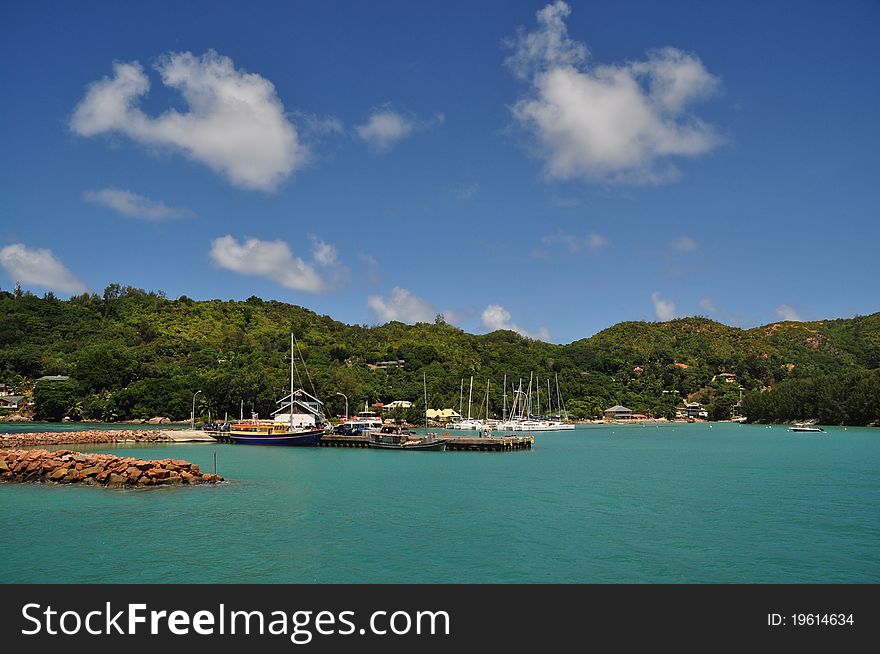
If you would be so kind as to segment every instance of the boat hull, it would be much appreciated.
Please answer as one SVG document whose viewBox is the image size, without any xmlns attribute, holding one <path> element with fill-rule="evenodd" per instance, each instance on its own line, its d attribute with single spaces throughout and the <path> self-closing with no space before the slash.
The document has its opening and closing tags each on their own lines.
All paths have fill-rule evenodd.
<svg viewBox="0 0 880 654">
<path fill-rule="evenodd" d="M 496 428 L 499 430 L 514 432 L 540 432 L 563 431 L 575 430 L 575 425 L 567 423 L 550 423 L 528 422 L 508 422 L 502 423 Z"/>
<path fill-rule="evenodd" d="M 233 443 L 253 445 L 298 446 L 314 446 L 318 445 L 324 433 L 323 429 L 292 433 L 282 433 L 278 434 L 251 432 L 228 432 L 226 435 Z"/>
<path fill-rule="evenodd" d="M 428 443 L 419 443 L 407 445 L 369 442 L 367 447 L 378 449 L 383 449 L 399 451 L 407 451 L 411 450 L 418 451 L 445 451 L 447 441 L 435 441 Z"/>
</svg>

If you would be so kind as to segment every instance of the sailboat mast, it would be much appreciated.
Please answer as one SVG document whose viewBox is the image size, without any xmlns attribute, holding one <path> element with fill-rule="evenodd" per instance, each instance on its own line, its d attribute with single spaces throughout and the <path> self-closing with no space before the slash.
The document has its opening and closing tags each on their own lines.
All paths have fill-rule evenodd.
<svg viewBox="0 0 880 654">
<path fill-rule="evenodd" d="M 490 381 L 487 377 L 487 381 L 486 404 L 486 414 L 485 419 L 488 424 L 489 418 L 489 397 L 490 385 Z"/>
<path fill-rule="evenodd" d="M 288 429 L 293 432 L 293 355 L 293 332 L 290 332 L 290 404 L 287 408 L 288 422 Z"/>
<path fill-rule="evenodd" d="M 537 374 L 535 378 L 536 398 L 537 404 L 536 415 L 541 415 L 540 394 L 540 388 L 539 379 Z"/>
<path fill-rule="evenodd" d="M 425 412 L 425 428 L 428 429 L 428 414 L 427 416 L 428 408 L 427 394 L 426 379 L 426 374 L 427 373 L 423 372 L 423 386 L 424 390 Z"/>
<path fill-rule="evenodd" d="M 560 392 L 558 381 L 558 374 L 556 374 L 556 385 L 558 404 L 561 410 L 560 414 L 566 419 L 568 419 L 568 416 L 566 408 Z"/>
<path fill-rule="evenodd" d="M 517 414 L 520 419 L 522 418 L 523 409 L 524 407 L 524 403 L 522 400 L 522 378 L 520 378 L 518 388 L 516 392 L 517 393 L 516 398 L 516 403 L 519 403 L 519 413 Z"/>
<path fill-rule="evenodd" d="M 468 420 L 472 419 L 471 418 L 472 395 L 473 385 L 473 376 L 471 376 L 470 380 L 469 401 Z"/>
<path fill-rule="evenodd" d="M 503 389 L 503 408 L 502 421 L 506 421 L 506 373 L 504 374 Z"/>
<path fill-rule="evenodd" d="M 530 419 L 532 414 L 532 388 L 533 374 L 534 373 L 530 372 L 530 377 L 528 391 L 527 405 L 528 415 L 527 419 Z"/>
<path fill-rule="evenodd" d="M 548 407 L 547 414 L 548 412 L 548 417 L 552 417 L 552 399 L 550 383 L 549 377 L 547 380 L 547 385 L 548 389 L 547 393 L 548 403 Z"/>
<path fill-rule="evenodd" d="M 459 417 L 459 421 L 461 420 L 463 412 L 463 377 L 461 380 L 460 392 L 460 396 Z"/>
</svg>

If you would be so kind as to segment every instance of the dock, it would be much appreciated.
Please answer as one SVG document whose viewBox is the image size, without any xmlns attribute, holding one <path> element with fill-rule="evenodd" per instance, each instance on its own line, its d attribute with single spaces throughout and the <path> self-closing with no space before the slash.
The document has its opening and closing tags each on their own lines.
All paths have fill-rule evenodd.
<svg viewBox="0 0 880 654">
<path fill-rule="evenodd" d="M 531 449 L 534 442 L 534 437 L 529 435 L 521 436 L 496 436 L 468 437 L 444 436 L 447 441 L 446 451 L 513 451 Z M 329 434 L 323 436 L 319 444 L 320 447 L 359 447 L 364 448 L 368 446 L 369 437 L 364 435 L 348 436 Z"/>
<path fill-rule="evenodd" d="M 447 442 L 446 451 L 465 451 L 502 452 L 526 450 L 531 450 L 534 442 L 534 435 L 522 435 L 500 436 L 502 435 L 464 437 L 443 435 Z M 368 448 L 369 436 L 363 435 L 356 435 L 348 436 L 332 434 L 325 434 L 319 443 L 319 447 Z M 222 432 L 209 432 L 213 438 L 219 442 L 231 442 L 228 435 Z"/>
<path fill-rule="evenodd" d="M 200 430 L 193 430 L 187 429 L 181 430 L 173 429 L 169 429 L 160 431 L 169 441 L 178 442 L 212 442 L 216 440 L 212 435 L 212 433 Z"/>
</svg>

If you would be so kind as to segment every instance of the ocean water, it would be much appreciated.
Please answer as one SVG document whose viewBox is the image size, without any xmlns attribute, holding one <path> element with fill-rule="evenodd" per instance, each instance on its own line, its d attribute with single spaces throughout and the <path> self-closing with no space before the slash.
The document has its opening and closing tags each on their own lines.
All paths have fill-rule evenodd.
<svg viewBox="0 0 880 654">
<path fill-rule="evenodd" d="M 584 426 L 572 432 L 537 434 L 534 450 L 508 453 L 404 452 L 327 448 L 282 448 L 204 444 L 77 447 L 143 458 L 183 458 L 211 470 L 214 451 L 226 483 L 210 487 L 113 490 L 75 486 L 0 484 L 0 580 L 7 583 L 143 583 L 164 582 L 217 583 L 575 583 L 880 583 L 880 429 L 828 428 L 827 435 L 789 433 L 785 428 L 730 424 L 656 426 Z"/>
</svg>

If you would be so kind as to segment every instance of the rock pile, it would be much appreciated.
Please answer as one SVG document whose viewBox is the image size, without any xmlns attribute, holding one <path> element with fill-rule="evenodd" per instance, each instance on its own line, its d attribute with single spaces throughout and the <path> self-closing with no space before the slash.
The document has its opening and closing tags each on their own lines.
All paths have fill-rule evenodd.
<svg viewBox="0 0 880 654">
<path fill-rule="evenodd" d="M 189 485 L 224 481 L 221 475 L 202 474 L 198 465 L 186 461 L 167 459 L 151 461 L 105 454 L 86 454 L 69 450 L 33 450 L 0 450 L 0 481 L 73 483 L 114 488 Z"/>
<path fill-rule="evenodd" d="M 132 442 L 168 442 L 173 440 L 160 430 L 88 430 L 86 431 L 54 432 L 46 432 L 11 434 L 0 434 L 0 448 L 36 445 L 49 445 L 72 444 Z"/>
</svg>

